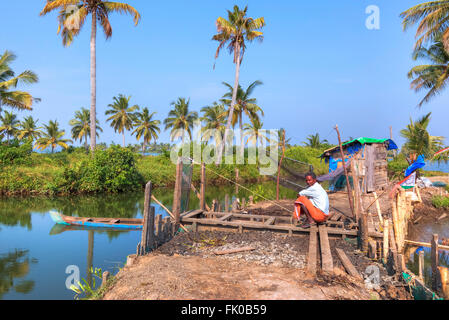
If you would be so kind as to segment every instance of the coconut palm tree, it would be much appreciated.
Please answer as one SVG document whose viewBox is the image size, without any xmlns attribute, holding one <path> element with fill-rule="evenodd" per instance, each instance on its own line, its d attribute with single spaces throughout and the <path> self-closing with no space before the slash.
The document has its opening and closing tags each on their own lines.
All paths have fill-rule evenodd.
<svg viewBox="0 0 449 320">
<path fill-rule="evenodd" d="M 198 118 L 198 113 L 194 111 L 189 111 L 190 103 L 190 98 L 187 102 L 185 98 L 178 98 L 177 102 L 172 102 L 170 105 L 174 106 L 174 109 L 169 112 L 168 117 L 164 121 L 165 126 L 165 130 L 171 129 L 171 139 L 173 140 L 177 137 L 181 136 L 182 140 L 184 144 L 185 134 L 186 130 L 191 141 L 192 139 L 192 131 L 194 123 Z"/>
<path fill-rule="evenodd" d="M 239 84 L 237 92 L 237 96 L 234 107 L 234 111 L 231 123 L 232 126 L 235 127 L 236 123 L 239 122 L 241 132 L 243 132 L 243 114 L 245 114 L 250 118 L 254 118 L 258 117 L 258 113 L 259 111 L 263 117 L 264 115 L 263 111 L 257 104 L 257 100 L 250 97 L 256 87 L 264 84 L 259 79 L 248 86 L 247 90 L 243 90 Z M 230 107 L 232 103 L 233 87 L 229 84 L 223 81 L 223 84 L 227 87 L 229 91 L 225 94 L 221 100 L 221 102 Z M 241 156 L 245 155 L 244 154 L 244 141 L 243 134 L 241 134 L 240 148 Z M 230 108 L 226 115 L 229 116 Z"/>
<path fill-rule="evenodd" d="M 25 118 L 20 123 L 19 132 L 17 136 L 19 140 L 25 139 L 29 139 L 33 141 L 41 137 L 43 133 L 40 129 L 42 128 L 37 126 L 37 122 L 38 124 L 38 120 L 34 120 L 32 116 L 29 116 Z"/>
<path fill-rule="evenodd" d="M 16 115 L 7 111 L 4 111 L 4 116 L 0 115 L 0 133 L 1 133 L 7 137 L 7 142 L 9 145 L 10 139 L 10 138 L 15 136 L 17 132 L 18 128 L 19 122 Z"/>
<path fill-rule="evenodd" d="M 416 37 L 415 50 L 427 42 L 436 40 L 439 35 L 442 35 L 442 41 L 445 46 L 449 48 L 449 0 L 437 0 L 435 1 L 429 1 L 415 6 L 401 13 L 401 18 L 403 18 L 403 28 L 405 30 L 419 23 L 415 37 Z"/>
<path fill-rule="evenodd" d="M 405 138 L 406 142 L 403 146 L 403 152 L 410 154 L 410 153 L 419 155 L 423 155 L 427 158 L 431 158 L 435 153 L 443 148 L 444 137 L 438 136 L 431 136 L 427 130 L 431 117 L 431 113 L 428 114 L 414 122 L 410 118 L 410 124 L 404 129 L 400 131 L 401 136 Z"/>
<path fill-rule="evenodd" d="M 136 117 L 134 125 L 135 129 L 132 134 L 136 134 L 137 141 L 138 139 L 139 141 L 142 136 L 143 138 L 142 152 L 145 153 L 147 145 L 149 145 L 152 140 L 156 141 L 160 132 L 160 127 L 161 121 L 157 120 L 153 120 L 153 116 L 157 113 L 155 112 L 150 114 L 148 108 L 143 108 L 142 112 L 137 113 L 137 117 Z"/>
<path fill-rule="evenodd" d="M 246 43 L 258 39 L 256 40 L 263 41 L 263 32 L 258 31 L 265 26 L 265 21 L 263 17 L 255 19 L 246 16 L 247 12 L 247 5 L 242 11 L 237 5 L 233 7 L 233 11 L 228 11 L 228 20 L 221 17 L 217 19 L 216 23 L 218 34 L 214 35 L 212 39 L 219 42 L 215 57 L 217 59 L 222 48 L 227 44 L 230 52 L 234 54 L 233 62 L 236 64 L 235 83 L 227 122 L 224 140 L 227 141 L 228 130 L 230 129 L 234 112 L 234 105 L 236 104 L 238 88 L 239 84 L 240 68 L 246 49 Z M 221 159 L 224 146 L 223 143 L 218 151 L 217 164 L 221 163 Z"/>
<path fill-rule="evenodd" d="M 140 109 L 138 105 L 131 106 L 130 108 L 129 103 L 131 96 L 127 97 L 121 94 L 117 97 L 113 97 L 114 103 L 107 105 L 110 109 L 105 112 L 106 115 L 111 115 L 107 120 L 108 122 L 111 121 L 111 127 L 113 127 L 116 132 L 123 134 L 123 148 L 125 148 L 125 130 L 129 131 L 132 129 L 137 116 L 136 111 Z"/>
<path fill-rule="evenodd" d="M 69 148 L 68 147 L 67 143 L 72 143 L 72 140 L 68 139 L 63 139 L 64 134 L 65 136 L 65 131 L 59 131 L 59 124 L 56 120 L 52 121 L 50 120 L 48 125 L 44 125 L 46 132 L 43 133 L 42 137 L 36 140 L 35 147 L 37 149 L 44 150 L 51 146 L 52 153 L 54 153 L 54 149 L 59 146 L 65 149 Z"/>
<path fill-rule="evenodd" d="M 204 138 L 207 134 L 207 132 L 211 133 L 211 129 L 215 135 L 216 144 L 221 143 L 225 129 L 225 108 L 223 104 L 219 104 L 215 101 L 212 106 L 207 106 L 202 108 L 201 111 L 203 116 L 199 119 L 205 123 L 204 127 L 202 129 Z M 206 138 L 210 138 L 210 134 L 209 136 Z"/>
<path fill-rule="evenodd" d="M 307 147 L 313 148 L 316 149 L 321 149 L 323 145 L 327 145 L 330 143 L 325 139 L 326 140 L 321 140 L 318 132 L 314 135 L 310 135 L 306 138 L 307 140 L 307 142 L 303 142 L 303 144 Z"/>
<path fill-rule="evenodd" d="M 263 131 L 261 131 L 263 127 L 263 124 L 258 117 L 255 118 L 250 118 L 250 124 L 245 124 L 244 127 L 244 136 L 248 138 L 247 139 L 246 144 L 252 143 L 256 147 L 259 141 L 265 140 L 269 143 L 270 139 Z"/>
<path fill-rule="evenodd" d="M 21 91 L 13 90 L 20 84 L 32 84 L 38 82 L 38 77 L 34 72 L 27 70 L 16 76 L 14 71 L 11 69 L 10 65 L 17 57 L 11 52 L 5 51 L 0 58 L 0 113 L 3 106 L 7 106 L 21 110 L 31 110 L 34 101 L 38 103 L 39 99 L 33 97 L 30 93 Z"/>
<path fill-rule="evenodd" d="M 96 146 L 96 79 L 96 50 L 97 24 L 100 24 L 107 39 L 112 36 L 112 29 L 109 18 L 111 13 L 129 14 L 133 16 L 134 22 L 136 26 L 140 20 L 140 14 L 135 8 L 125 3 L 113 2 L 101 0 L 48 0 L 40 15 L 43 16 L 53 11 L 58 11 L 58 34 L 61 33 L 63 45 L 68 46 L 73 42 L 74 37 L 78 36 L 89 14 L 91 15 L 91 34 L 90 38 L 91 74 L 91 106 L 90 110 L 91 118 L 91 150 L 94 151 Z"/>
<path fill-rule="evenodd" d="M 413 79 L 411 84 L 411 88 L 418 92 L 422 90 L 428 90 L 425 96 L 418 105 L 420 107 L 425 103 L 429 102 L 433 97 L 441 92 L 447 85 L 449 77 L 449 53 L 445 48 L 440 36 L 436 38 L 436 42 L 432 44 L 429 48 L 421 47 L 414 50 L 413 57 L 414 60 L 422 59 L 430 62 L 430 64 L 416 66 L 409 71 L 408 75 L 409 79 Z"/>
<path fill-rule="evenodd" d="M 84 138 L 84 144 L 87 153 L 89 151 L 88 142 L 88 138 L 91 134 L 90 127 L 90 123 L 91 119 L 90 114 L 90 110 L 81 107 L 81 110 L 75 112 L 75 118 L 69 121 L 69 123 L 72 127 L 71 131 L 72 137 L 75 141 L 79 140 L 81 142 Z M 102 128 L 99 125 L 99 120 L 95 120 L 97 121 L 96 125 L 97 137 L 99 137 L 98 131 L 103 132 Z"/>
</svg>

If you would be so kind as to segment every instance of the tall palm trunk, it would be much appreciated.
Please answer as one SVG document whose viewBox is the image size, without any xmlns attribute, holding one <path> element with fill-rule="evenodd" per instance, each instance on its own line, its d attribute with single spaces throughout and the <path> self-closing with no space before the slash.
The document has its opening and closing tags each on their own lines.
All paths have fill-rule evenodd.
<svg viewBox="0 0 449 320">
<path fill-rule="evenodd" d="M 125 130 L 123 130 L 123 148 L 125 148 Z"/>
<path fill-rule="evenodd" d="M 92 27 L 90 48 L 91 52 L 91 101 L 90 122 L 91 120 L 90 127 L 91 135 L 90 139 L 91 141 L 91 151 L 94 152 L 96 145 L 96 42 L 97 20 L 96 13 L 94 10 L 92 13 Z"/>
<path fill-rule="evenodd" d="M 235 78 L 235 82 L 232 99 L 231 105 L 229 110 L 229 114 L 223 141 L 220 147 L 219 146 L 217 161 L 216 160 L 216 165 L 220 165 L 223 152 L 224 148 L 226 143 L 227 143 L 228 133 L 231 127 L 234 110 L 234 107 L 236 103 L 237 96 L 239 83 L 240 65 L 241 58 L 240 55 L 240 47 L 238 44 L 236 49 L 237 53 L 236 69 Z"/>
<path fill-rule="evenodd" d="M 243 123 L 242 119 L 243 115 L 242 114 L 243 112 L 242 109 L 239 115 L 240 131 L 240 143 L 241 147 L 240 150 L 241 158 L 244 158 L 244 145 L 243 128 Z"/>
</svg>

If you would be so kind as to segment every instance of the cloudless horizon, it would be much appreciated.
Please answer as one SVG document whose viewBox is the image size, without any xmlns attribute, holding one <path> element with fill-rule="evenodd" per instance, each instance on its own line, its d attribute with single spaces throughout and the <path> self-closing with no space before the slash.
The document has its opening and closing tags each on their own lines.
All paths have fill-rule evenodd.
<svg viewBox="0 0 449 320">
<path fill-rule="evenodd" d="M 265 129 L 285 128 L 292 144 L 301 144 L 309 134 L 319 133 L 322 139 L 338 143 L 334 128 L 337 123 L 344 139 L 363 137 L 389 138 L 392 125 L 394 139 L 400 146 L 404 142 L 399 133 L 410 122 L 432 111 L 432 118 L 429 129 L 431 135 L 449 137 L 448 126 L 449 111 L 447 91 L 436 97 L 420 109 L 416 107 L 424 96 L 425 92 L 415 93 L 411 88 L 407 73 L 414 66 L 421 63 L 411 59 L 416 28 L 403 32 L 400 13 L 422 1 L 351 0 L 311 2 L 287 0 L 279 1 L 185 1 L 155 2 L 143 0 L 123 0 L 138 9 L 143 19 L 135 27 L 131 16 L 116 14 L 110 16 L 113 32 L 111 40 L 105 40 L 102 29 L 98 28 L 97 47 L 97 116 L 104 131 L 97 142 L 122 144 L 122 137 L 111 128 L 104 113 L 114 97 L 120 94 L 132 96 L 130 103 L 149 108 L 150 112 L 157 112 L 156 119 L 163 121 L 172 107 L 170 103 L 181 97 L 190 98 L 192 110 L 199 113 L 201 108 L 219 100 L 226 91 L 222 81 L 234 84 L 235 66 L 227 50 L 222 50 L 213 70 L 218 42 L 210 40 L 217 33 L 215 22 L 219 16 L 227 17 L 227 12 L 236 4 L 242 7 L 248 4 L 248 17 L 265 17 L 264 41 L 248 44 L 241 70 L 240 83 L 245 88 L 256 79 L 265 83 L 253 92 L 265 114 L 263 121 Z M 43 17 L 38 16 L 46 0 L 21 2 L 9 1 L 2 5 L 2 20 L 4 27 L 0 28 L 1 54 L 6 50 L 14 52 L 18 57 L 12 66 L 17 73 L 27 70 L 37 72 L 40 83 L 19 87 L 43 100 L 30 111 L 14 111 L 21 118 L 31 115 L 42 124 L 56 119 L 66 132 L 66 138 L 71 138 L 69 122 L 81 107 L 90 109 L 90 19 L 86 22 L 81 33 L 69 47 L 63 47 L 61 37 L 57 33 L 57 14 L 53 13 Z M 368 16 L 364 11 L 370 4 L 380 7 L 380 30 L 368 30 L 364 24 Z M 158 142 L 169 142 L 169 132 L 162 129 Z M 136 137 L 127 132 L 126 143 L 137 143 Z"/>
</svg>

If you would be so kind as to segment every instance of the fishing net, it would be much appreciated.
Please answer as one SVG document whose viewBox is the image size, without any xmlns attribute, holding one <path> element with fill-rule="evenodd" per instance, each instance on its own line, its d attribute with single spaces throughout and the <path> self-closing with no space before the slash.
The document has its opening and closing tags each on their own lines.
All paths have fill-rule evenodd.
<svg viewBox="0 0 449 320">
<path fill-rule="evenodd" d="M 183 158 L 182 159 L 182 168 L 181 191 L 181 195 L 180 200 L 181 212 L 185 212 L 189 210 L 189 203 L 191 187 L 193 170 L 193 163 L 191 159 Z"/>
<path fill-rule="evenodd" d="M 305 179 L 306 174 L 314 171 L 313 165 L 289 158 L 285 158 L 282 160 L 279 178 L 279 184 L 289 189 L 297 191 L 307 188 L 306 184 Z M 277 174 L 270 177 L 276 181 L 277 181 Z"/>
</svg>

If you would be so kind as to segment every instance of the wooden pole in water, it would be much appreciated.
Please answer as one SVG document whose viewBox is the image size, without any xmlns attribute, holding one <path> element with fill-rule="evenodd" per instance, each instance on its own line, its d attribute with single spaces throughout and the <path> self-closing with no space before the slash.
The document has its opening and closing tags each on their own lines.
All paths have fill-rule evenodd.
<svg viewBox="0 0 449 320">
<path fill-rule="evenodd" d="M 201 177 L 200 196 L 200 209 L 204 211 L 206 211 L 205 191 L 206 185 L 206 176 L 205 163 L 201 163 Z"/>
<path fill-rule="evenodd" d="M 342 159 L 342 163 L 344 170 L 346 178 L 346 182 L 348 194 L 349 203 L 353 217 L 355 217 L 354 204 L 352 197 L 352 190 L 350 185 L 348 172 L 345 163 L 345 159 L 344 155 L 343 150 L 340 133 L 338 129 L 338 125 L 336 125 L 335 129 L 337 132 L 340 150 L 341 157 Z"/>
<path fill-rule="evenodd" d="M 438 266 L 439 262 L 438 241 L 438 234 L 434 234 L 431 241 L 431 258 L 432 278 L 432 289 L 437 292 L 438 286 Z"/>
<path fill-rule="evenodd" d="M 424 250 L 420 250 L 419 253 L 419 277 L 423 282 L 424 280 Z"/>
</svg>

